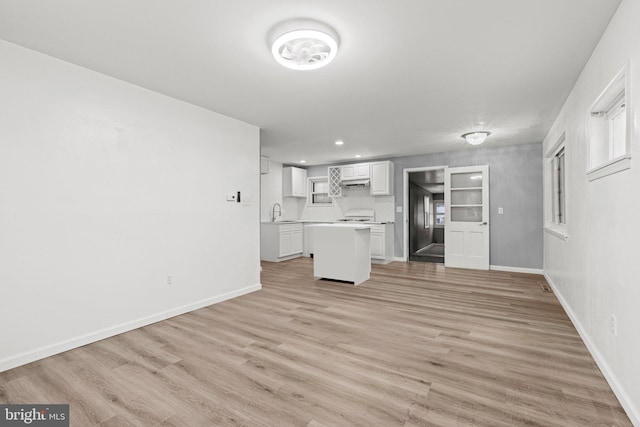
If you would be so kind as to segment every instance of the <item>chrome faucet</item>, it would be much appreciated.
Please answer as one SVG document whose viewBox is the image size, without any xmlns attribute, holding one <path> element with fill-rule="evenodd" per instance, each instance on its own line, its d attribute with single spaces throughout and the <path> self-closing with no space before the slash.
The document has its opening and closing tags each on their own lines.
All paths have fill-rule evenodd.
<svg viewBox="0 0 640 427">
<path fill-rule="evenodd" d="M 275 203 L 272 209 L 272 222 L 275 222 L 276 218 L 276 206 L 278 209 L 278 216 L 281 216 L 282 214 L 281 210 L 281 206 L 279 203 Z"/>
</svg>

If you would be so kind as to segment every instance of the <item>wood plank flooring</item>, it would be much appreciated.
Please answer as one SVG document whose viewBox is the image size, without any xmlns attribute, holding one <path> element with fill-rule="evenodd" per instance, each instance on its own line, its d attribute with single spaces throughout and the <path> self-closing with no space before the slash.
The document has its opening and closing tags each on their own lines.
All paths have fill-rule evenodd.
<svg viewBox="0 0 640 427">
<path fill-rule="evenodd" d="M 370 280 L 360 285 L 312 279 L 312 259 L 302 258 L 280 263 L 263 263 L 262 291 L 183 315 L 5 372 L 0 374 L 0 403 L 70 403 L 72 426 L 407 426 L 631 426 L 630 422 L 552 292 L 543 292 L 544 277 L 534 275 L 445 269 L 441 264 L 401 263 L 374 265 Z"/>
</svg>

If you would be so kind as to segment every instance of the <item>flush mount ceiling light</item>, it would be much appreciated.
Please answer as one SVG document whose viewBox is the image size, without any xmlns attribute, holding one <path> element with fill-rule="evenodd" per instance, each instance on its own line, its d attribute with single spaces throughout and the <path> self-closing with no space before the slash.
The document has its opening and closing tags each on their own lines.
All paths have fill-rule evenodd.
<svg viewBox="0 0 640 427">
<path fill-rule="evenodd" d="M 288 68 L 296 70 L 311 70 L 323 67 L 331 62 L 336 56 L 338 47 L 335 39 L 328 34 L 317 30 L 294 30 L 281 35 L 274 42 L 272 46 L 272 53 L 277 62 Z"/>
<path fill-rule="evenodd" d="M 335 145 L 339 146 L 344 145 L 344 142 L 341 140 L 337 140 L 336 142 L 335 140 Z"/>
<path fill-rule="evenodd" d="M 474 131 L 476 132 L 471 132 L 461 135 L 461 137 L 465 138 L 468 143 L 472 145 L 477 145 L 482 144 L 491 133 L 492 132 L 484 131 Z"/>
</svg>

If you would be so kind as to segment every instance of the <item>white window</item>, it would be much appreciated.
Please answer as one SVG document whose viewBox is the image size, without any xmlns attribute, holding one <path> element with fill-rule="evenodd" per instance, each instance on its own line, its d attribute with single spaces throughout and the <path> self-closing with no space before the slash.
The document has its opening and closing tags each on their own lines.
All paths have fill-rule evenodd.
<svg viewBox="0 0 640 427">
<path fill-rule="evenodd" d="M 307 206 L 331 206 L 334 200 L 328 195 L 329 185 L 327 177 L 313 177 L 309 179 L 309 184 L 308 186 L 309 192 L 307 200 Z"/>
<path fill-rule="evenodd" d="M 430 197 L 428 196 L 424 196 L 424 228 L 426 229 L 430 228 L 431 219 L 430 214 Z"/>
<path fill-rule="evenodd" d="M 444 201 L 434 201 L 435 209 L 435 227 L 438 228 L 443 228 L 445 223 L 445 206 Z"/>
<path fill-rule="evenodd" d="M 552 203 L 552 223 L 557 224 L 566 224 L 565 191 L 565 148 L 563 145 L 554 155 L 551 161 L 553 186 L 552 191 L 553 198 Z"/>
<path fill-rule="evenodd" d="M 555 235 L 563 239 L 567 238 L 566 224 L 567 224 L 567 186 L 566 182 L 567 172 L 565 133 L 563 133 L 553 146 L 547 152 L 545 160 L 545 231 Z"/>
<path fill-rule="evenodd" d="M 618 73 L 592 105 L 589 111 L 588 123 L 589 139 L 589 164 L 588 177 L 590 181 L 630 168 L 630 141 L 632 120 L 631 111 L 628 104 L 629 95 L 628 78 L 628 67 Z"/>
</svg>

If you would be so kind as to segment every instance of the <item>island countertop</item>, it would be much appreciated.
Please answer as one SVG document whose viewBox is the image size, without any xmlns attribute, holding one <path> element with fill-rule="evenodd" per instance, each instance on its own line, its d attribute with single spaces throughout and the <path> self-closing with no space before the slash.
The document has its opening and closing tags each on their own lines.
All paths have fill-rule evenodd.
<svg viewBox="0 0 640 427">
<path fill-rule="evenodd" d="M 362 229 L 370 229 L 373 224 L 353 223 L 324 223 L 320 224 L 312 224 L 308 225 L 309 227 L 320 228 L 339 228 Z"/>
</svg>

